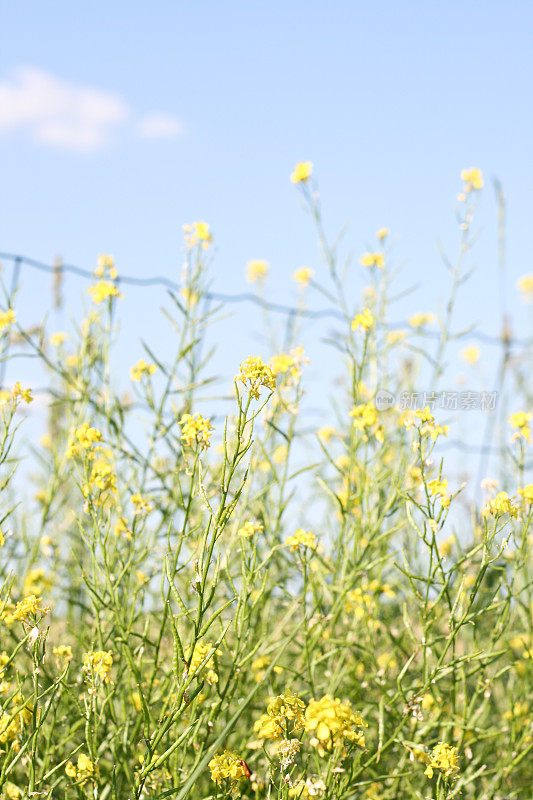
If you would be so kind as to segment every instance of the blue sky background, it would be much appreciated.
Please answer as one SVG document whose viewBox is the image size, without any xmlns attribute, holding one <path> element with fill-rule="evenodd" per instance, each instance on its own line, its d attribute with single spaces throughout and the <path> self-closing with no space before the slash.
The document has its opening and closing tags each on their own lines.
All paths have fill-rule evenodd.
<svg viewBox="0 0 533 800">
<path fill-rule="evenodd" d="M 437 240 L 453 258 L 459 242 L 454 209 L 461 168 L 474 165 L 483 169 L 486 182 L 479 209 L 480 240 L 471 259 L 476 271 L 458 303 L 458 327 L 476 322 L 490 334 L 499 330 L 499 299 L 496 264 L 496 209 L 491 182 L 497 176 L 508 198 L 508 300 L 516 332 L 526 335 L 531 329 L 531 308 L 520 303 L 516 279 L 533 270 L 531 254 L 531 210 L 533 206 L 533 112 L 531 104 L 533 6 L 525 0 L 433 3 L 421 2 L 239 2 L 89 2 L 4 2 L 0 8 L 0 88 L 20 85 L 20 69 L 29 67 L 69 86 L 74 98 L 79 87 L 89 87 L 114 98 L 117 121 L 98 126 L 94 147 L 79 147 L 80 129 L 61 143 L 50 141 L 39 127 L 47 110 L 24 109 L 16 120 L 0 107 L 0 156 L 3 170 L 0 197 L 0 249 L 50 261 L 59 253 L 66 261 L 92 268 L 98 252 L 113 252 L 120 272 L 141 276 L 157 274 L 179 279 L 183 222 L 205 218 L 212 226 L 216 243 L 213 289 L 233 292 L 245 290 L 244 267 L 250 258 L 266 258 L 272 267 L 267 296 L 278 301 L 294 302 L 291 272 L 305 263 L 320 271 L 314 235 L 288 177 L 296 160 L 313 160 L 331 234 L 348 221 L 347 248 L 357 257 L 373 243 L 374 231 L 385 224 L 392 232 L 396 262 L 404 264 L 399 286 L 418 285 L 417 293 L 401 302 L 397 317 L 435 308 L 444 300 L 449 280 L 438 255 Z M 158 316 L 163 294 L 129 289 L 125 314 L 133 332 L 165 342 L 167 328 Z M 255 350 L 256 315 L 244 307 L 226 326 L 220 363 L 232 373 L 232 361 Z M 36 322 L 49 307 L 45 285 L 34 279 L 24 294 L 23 316 Z M 354 266 L 354 293 L 365 284 L 364 269 Z M 126 357 L 131 364 L 142 352 L 130 342 Z M 67 290 L 77 297 L 83 285 L 72 279 Z M 155 115 L 160 121 L 150 133 L 140 132 Z M 492 388 L 490 354 L 485 388 Z M 323 305 L 311 292 L 309 306 Z M 56 319 L 52 327 L 65 327 L 65 320 Z"/>
</svg>

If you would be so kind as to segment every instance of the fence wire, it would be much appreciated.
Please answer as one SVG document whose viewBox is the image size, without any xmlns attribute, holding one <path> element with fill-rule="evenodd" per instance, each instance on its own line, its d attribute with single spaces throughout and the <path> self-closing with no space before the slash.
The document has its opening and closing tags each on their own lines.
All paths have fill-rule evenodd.
<svg viewBox="0 0 533 800">
<path fill-rule="evenodd" d="M 203 295 L 207 300 L 230 304 L 243 303 L 250 303 L 269 311 L 287 316 L 314 319 L 331 319 L 344 320 L 343 314 L 335 309 L 314 309 L 292 306 L 271 301 L 251 292 L 235 293 L 207 292 Z M 0 260 L 12 262 L 14 271 L 12 284 L 16 285 L 22 267 L 25 266 L 52 275 L 56 281 L 62 273 L 72 274 L 86 279 L 94 279 L 94 271 L 74 265 L 61 262 L 52 265 L 21 255 L 0 251 Z M 515 337 L 504 332 L 499 336 L 473 330 L 465 333 L 461 338 L 475 340 L 491 345 L 500 345 L 504 344 L 508 347 L 529 347 L 533 345 L 533 337 L 527 338 Z M 120 273 L 116 281 L 117 285 L 121 284 L 140 287 L 149 287 L 160 286 L 175 292 L 183 288 L 180 284 L 164 276 L 137 277 Z M 437 331 L 419 329 L 416 334 L 427 338 L 439 339 L 441 334 Z M 385 328 L 392 330 L 409 327 L 408 321 L 385 323 Z"/>
<path fill-rule="evenodd" d="M 328 319 L 345 320 L 340 310 L 324 308 L 320 309 L 292 306 L 271 301 L 252 292 L 234 293 L 225 293 L 208 291 L 203 294 L 206 300 L 228 304 L 249 303 L 268 311 L 286 316 L 313 319 Z M 23 266 L 52 275 L 55 285 L 60 284 L 62 274 L 70 274 L 89 280 L 94 280 L 94 271 L 58 260 L 55 264 L 49 264 L 23 255 L 0 251 L 0 262 L 7 261 L 11 263 L 13 268 L 11 286 L 12 292 L 17 287 Z M 527 338 L 515 337 L 504 331 L 498 336 L 481 331 L 470 330 L 457 336 L 463 340 L 475 340 L 488 345 L 504 347 L 508 352 L 513 348 L 530 348 L 533 344 L 533 337 Z M 182 287 L 179 283 L 164 276 L 138 277 L 120 273 L 116 281 L 117 285 L 122 284 L 137 287 L 161 287 L 173 292 L 179 292 Z M 471 454 L 485 456 L 507 452 L 507 448 L 491 446 L 486 440 L 482 445 L 472 444 L 456 439 L 448 439 L 444 444 L 445 449 L 455 449 Z M 422 329 L 417 331 L 417 335 L 427 338 L 440 339 L 440 332 Z M 393 330 L 409 327 L 408 320 L 383 325 L 386 329 Z M 34 389 L 37 395 L 50 394 L 50 389 L 46 387 Z"/>
</svg>

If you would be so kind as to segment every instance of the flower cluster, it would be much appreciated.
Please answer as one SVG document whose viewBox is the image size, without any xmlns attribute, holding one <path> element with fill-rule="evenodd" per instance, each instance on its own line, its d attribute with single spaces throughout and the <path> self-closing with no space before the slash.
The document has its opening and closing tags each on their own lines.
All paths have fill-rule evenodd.
<svg viewBox="0 0 533 800">
<path fill-rule="evenodd" d="M 10 327 L 16 320 L 16 315 L 14 309 L 8 309 L 5 311 L 0 311 L 0 331 Z"/>
<path fill-rule="evenodd" d="M 254 724 L 254 732 L 262 739 L 287 739 L 305 728 L 305 703 L 288 689 L 286 693 L 270 699 L 266 711 Z"/>
<path fill-rule="evenodd" d="M 201 668 L 201 672 L 205 671 L 206 681 L 212 685 L 218 683 L 218 676 L 215 667 L 214 654 L 215 656 L 216 650 L 210 642 L 196 642 L 190 661 L 189 670 L 189 674 L 194 674 L 200 667 L 206 658 L 207 659 Z"/>
<path fill-rule="evenodd" d="M 220 754 L 216 755 L 208 764 L 211 774 L 211 779 L 218 785 L 222 785 L 225 781 L 229 782 L 230 791 L 234 794 L 238 792 L 238 785 L 240 781 L 247 780 L 250 776 L 250 772 L 245 762 L 241 759 L 233 752 L 229 750 L 225 750 Z"/>
<path fill-rule="evenodd" d="M 24 598 L 17 603 L 12 613 L 12 619 L 17 620 L 28 624 L 32 623 L 37 619 L 41 619 L 50 609 L 42 606 L 42 599 L 34 594 L 24 597 Z"/>
<path fill-rule="evenodd" d="M 368 725 L 359 713 L 354 711 L 348 701 L 344 703 L 339 699 L 327 694 L 319 700 L 311 700 L 305 712 L 305 730 L 313 735 L 310 741 L 312 746 L 317 748 L 319 754 L 323 756 L 325 752 L 339 745 L 343 746 L 348 743 L 365 748 L 365 738 L 362 729 Z"/>
<path fill-rule="evenodd" d="M 511 499 L 505 491 L 501 491 L 490 501 L 486 504 L 483 510 L 484 515 L 489 514 L 493 516 L 498 517 L 508 513 L 510 517 L 516 517 L 518 513 L 518 509 Z"/>
<path fill-rule="evenodd" d="M 83 660 L 83 670 L 88 681 L 92 683 L 109 683 L 111 669 L 113 665 L 113 655 L 112 651 L 101 651 L 91 651 L 85 654 Z"/>
<path fill-rule="evenodd" d="M 513 436 L 513 439 L 518 439 L 523 438 L 526 442 L 531 442 L 531 431 L 530 422 L 532 418 L 532 413 L 530 412 L 519 411 L 510 415 L 508 421 L 512 428 L 516 431 Z"/>
<path fill-rule="evenodd" d="M 270 361 L 270 366 L 276 378 L 280 375 L 288 375 L 288 384 L 293 385 L 297 384 L 301 376 L 303 366 L 308 363 L 308 359 L 304 355 L 304 350 L 302 346 L 295 347 L 288 353 L 280 353 L 272 357 Z"/>
<path fill-rule="evenodd" d="M 208 249 L 212 241 L 212 236 L 209 224 L 203 221 L 198 221 L 183 226 L 186 244 L 189 249 L 191 249 L 199 244 L 202 249 Z"/>
<path fill-rule="evenodd" d="M 296 551 L 303 547 L 315 550 L 317 547 L 317 541 L 313 531 L 305 531 L 302 529 L 297 529 L 295 533 L 285 539 L 285 544 L 290 547 L 291 551 Z"/>
<path fill-rule="evenodd" d="M 408 322 L 411 327 L 415 328 L 419 328 L 432 323 L 434 320 L 434 314 L 430 312 L 417 312 L 409 317 Z"/>
<path fill-rule="evenodd" d="M 268 262 L 265 260 L 258 259 L 249 261 L 246 267 L 246 277 L 249 283 L 255 283 L 263 280 L 267 277 L 269 269 Z"/>
<path fill-rule="evenodd" d="M 67 458 L 72 458 L 78 456 L 84 451 L 88 454 L 89 458 L 94 458 L 96 453 L 100 451 L 101 447 L 96 443 L 103 442 L 103 437 L 100 431 L 86 422 L 74 430 L 73 436 L 71 436 L 66 453 Z"/>
<path fill-rule="evenodd" d="M 75 766 L 70 760 L 65 767 L 65 772 L 67 776 L 78 783 L 83 786 L 87 781 L 95 778 L 98 771 L 97 765 L 95 765 L 87 755 L 80 753 L 77 760 L 77 764 Z"/>
<path fill-rule="evenodd" d="M 94 271 L 94 277 L 103 278 L 107 272 L 112 281 L 118 279 L 118 272 L 115 266 L 114 257 L 108 254 L 100 254 L 97 258 L 97 265 Z"/>
<path fill-rule="evenodd" d="M 116 297 L 121 299 L 122 295 L 113 281 L 101 280 L 89 287 L 86 291 L 90 294 L 93 301 L 96 305 L 99 305 L 107 299 Z"/>
<path fill-rule="evenodd" d="M 305 266 L 294 271 L 292 277 L 295 283 L 304 288 L 308 286 L 314 274 L 314 270 L 309 267 Z"/>
<path fill-rule="evenodd" d="M 241 537 L 245 539 L 251 539 L 255 535 L 263 532 L 263 526 L 261 522 L 248 520 L 243 523 L 243 525 L 237 530 L 237 534 Z"/>
<path fill-rule="evenodd" d="M 264 387 L 272 391 L 276 388 L 276 380 L 272 369 L 262 361 L 261 357 L 248 357 L 241 365 L 240 372 L 235 379 L 238 382 L 242 382 L 244 386 L 248 387 L 251 397 L 255 399 L 259 398 L 260 387 Z"/>
<path fill-rule="evenodd" d="M 484 184 L 482 172 L 479 168 L 471 167 L 472 168 L 463 169 L 461 173 L 461 178 L 464 182 L 463 192 L 468 193 L 474 190 L 476 191 L 482 189 Z"/>
<path fill-rule="evenodd" d="M 369 308 L 365 307 L 363 312 L 357 314 L 352 321 L 351 326 L 352 330 L 362 329 L 363 331 L 367 331 L 371 329 L 375 324 L 375 320 L 373 315 Z"/>
<path fill-rule="evenodd" d="M 185 414 L 181 417 L 180 424 L 182 433 L 181 438 L 182 443 L 189 447 L 198 447 L 204 450 L 208 448 L 210 443 L 210 438 L 212 434 L 213 428 L 209 420 L 198 414 L 194 416 L 190 414 Z"/>
<path fill-rule="evenodd" d="M 447 508 L 450 504 L 450 497 L 448 493 L 447 479 L 433 479 L 427 484 L 430 495 L 433 496 L 440 497 L 442 507 Z"/>
<path fill-rule="evenodd" d="M 459 770 L 458 757 L 458 752 L 456 747 L 451 746 L 444 742 L 439 742 L 433 749 L 427 758 L 427 765 L 425 773 L 429 778 L 433 777 L 434 770 L 438 770 L 447 778 L 452 777 Z"/>
<path fill-rule="evenodd" d="M 384 253 L 380 251 L 375 252 L 366 252 L 361 256 L 359 260 L 360 264 L 366 267 L 377 267 L 383 269 L 385 265 L 385 260 Z"/>
<path fill-rule="evenodd" d="M 157 366 L 152 363 L 147 363 L 142 357 L 136 364 L 131 367 L 130 372 L 130 377 L 133 382 L 140 382 L 144 376 L 150 376 L 154 374 L 157 370 Z"/>
<path fill-rule="evenodd" d="M 309 161 L 297 163 L 290 177 L 291 182 L 295 184 L 304 183 L 308 181 L 312 174 L 313 164 Z"/>
</svg>

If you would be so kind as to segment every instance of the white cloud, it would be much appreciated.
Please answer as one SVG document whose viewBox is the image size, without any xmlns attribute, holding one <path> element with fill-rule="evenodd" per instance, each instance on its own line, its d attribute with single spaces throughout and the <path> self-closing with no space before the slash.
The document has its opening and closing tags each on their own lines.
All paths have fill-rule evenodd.
<svg viewBox="0 0 533 800">
<path fill-rule="evenodd" d="M 182 132 L 182 126 L 176 118 L 165 114 L 153 113 L 135 123 L 133 111 L 122 98 L 108 91 L 72 84 L 40 69 L 32 67 L 22 67 L 13 71 L 11 78 L 0 80 L 0 134 L 9 132 L 24 133 L 36 142 L 77 151 L 94 151 L 110 143 L 115 133 L 128 124 L 144 138 L 165 138 L 174 137 Z"/>
<path fill-rule="evenodd" d="M 184 130 L 181 122 L 172 115 L 154 113 L 146 116 L 139 123 L 138 127 L 140 135 L 144 138 L 160 139 L 173 138 L 183 134 Z"/>
</svg>

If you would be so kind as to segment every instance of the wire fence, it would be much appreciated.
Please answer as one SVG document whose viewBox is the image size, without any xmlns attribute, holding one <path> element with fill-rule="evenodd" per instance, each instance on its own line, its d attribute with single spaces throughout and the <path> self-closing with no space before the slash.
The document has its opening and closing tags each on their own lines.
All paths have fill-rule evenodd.
<svg viewBox="0 0 533 800">
<path fill-rule="evenodd" d="M 271 301 L 251 292 L 235 293 L 208 292 L 204 295 L 207 300 L 229 304 L 240 303 L 250 303 L 269 311 L 288 316 L 315 319 L 345 319 L 340 311 L 326 308 L 316 309 L 292 306 Z M 0 252 L 0 261 L 9 261 L 13 266 L 12 286 L 17 284 L 22 267 L 26 267 L 50 274 L 56 280 L 60 280 L 62 273 L 70 274 L 87 279 L 94 279 L 94 271 L 58 261 L 54 266 L 22 255 L 5 252 Z M 476 340 L 485 344 L 497 346 L 503 344 L 510 348 L 525 348 L 533 346 L 533 337 L 527 338 L 515 337 L 504 331 L 499 335 L 493 335 L 482 331 L 470 330 L 461 335 L 461 338 Z M 160 286 L 170 291 L 179 292 L 182 287 L 179 283 L 164 276 L 140 277 L 125 275 L 121 273 L 116 281 L 117 285 L 121 284 L 140 287 L 153 287 Z M 440 332 L 422 328 L 417 331 L 418 335 L 428 338 L 440 339 Z M 385 328 L 392 330 L 409 327 L 408 321 L 385 323 Z"/>
<path fill-rule="evenodd" d="M 342 313 L 336 309 L 296 307 L 272 301 L 251 292 L 225 293 L 208 291 L 204 294 L 205 300 L 228 304 L 249 303 L 268 311 L 286 316 L 313 319 L 328 319 L 344 320 Z M 49 264 L 23 255 L 0 251 L 0 263 L 7 261 L 12 265 L 11 287 L 13 292 L 18 283 L 24 267 L 46 273 L 52 276 L 55 284 L 60 285 L 63 274 L 71 274 L 87 280 L 94 280 L 94 270 L 87 269 L 57 260 L 55 264 Z M 533 346 L 533 338 L 513 337 L 506 328 L 498 336 L 477 330 L 468 330 L 454 337 L 466 340 L 472 340 L 502 348 L 508 353 L 514 349 L 526 349 Z M 117 285 L 121 284 L 137 287 L 160 287 L 173 292 L 179 292 L 182 287 L 179 283 L 164 276 L 138 277 L 121 273 L 116 280 Z M 483 444 L 471 444 L 458 439 L 449 439 L 443 444 L 445 449 L 456 449 L 467 454 L 485 456 L 504 453 L 508 448 L 495 446 L 488 443 L 486 434 Z M 417 335 L 431 339 L 439 339 L 441 335 L 438 331 L 434 331 L 423 328 L 417 330 Z M 409 327 L 409 321 L 401 321 L 383 325 L 387 330 L 395 330 Z M 38 394 L 50 394 L 50 389 L 44 387 L 33 390 Z"/>
</svg>

